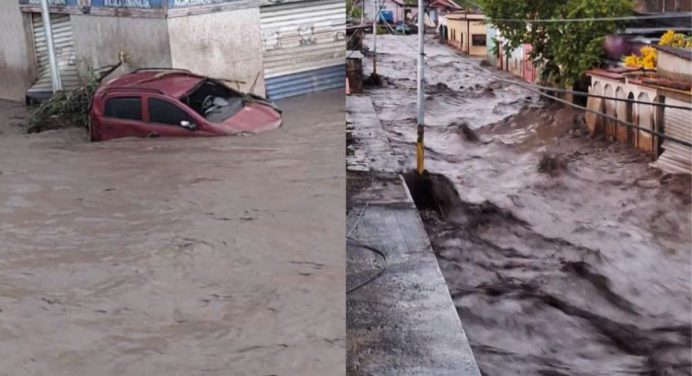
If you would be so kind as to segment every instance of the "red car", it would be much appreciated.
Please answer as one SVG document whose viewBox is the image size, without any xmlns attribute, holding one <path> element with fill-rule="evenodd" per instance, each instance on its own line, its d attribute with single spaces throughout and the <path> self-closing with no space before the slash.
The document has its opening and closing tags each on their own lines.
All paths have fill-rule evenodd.
<svg viewBox="0 0 692 376">
<path fill-rule="evenodd" d="M 95 93 L 90 111 L 89 124 L 90 137 L 92 141 L 101 141 L 124 137 L 157 137 L 212 136 L 259 133 L 280 127 L 282 123 L 281 111 L 265 98 L 252 94 L 241 93 L 226 86 L 221 81 L 194 74 L 184 70 L 166 69 L 141 69 L 114 79 L 100 86 Z"/>
</svg>

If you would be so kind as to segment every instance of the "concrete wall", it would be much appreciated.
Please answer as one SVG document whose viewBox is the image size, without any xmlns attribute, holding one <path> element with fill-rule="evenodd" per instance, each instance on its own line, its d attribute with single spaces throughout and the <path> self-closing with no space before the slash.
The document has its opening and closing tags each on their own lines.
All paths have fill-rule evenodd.
<svg viewBox="0 0 692 376">
<path fill-rule="evenodd" d="M 259 76 L 254 93 L 264 95 L 265 87 L 263 73 L 262 44 L 260 26 L 260 15 L 259 8 L 247 8 L 192 16 L 168 18 L 168 26 L 173 67 L 189 69 L 197 73 L 219 78 L 245 82 L 238 86 L 230 85 L 244 91 L 248 90 L 257 76 Z"/>
<path fill-rule="evenodd" d="M 448 38 L 447 43 L 452 46 L 456 48 L 461 50 L 464 43 L 463 42 L 466 31 L 465 22 L 454 20 L 447 18 L 448 32 Z"/>
<path fill-rule="evenodd" d="M 636 124 L 645 129 L 656 130 L 660 127 L 656 124 L 661 120 L 656 119 L 656 112 L 654 106 L 642 104 L 634 104 L 634 119 Z M 636 100 L 644 102 L 652 102 L 657 100 L 657 93 L 655 89 L 628 83 L 627 88 L 633 93 Z M 648 152 L 653 152 L 654 148 L 654 137 L 648 133 L 639 130 L 635 132 L 635 144 L 638 149 Z"/>
<path fill-rule="evenodd" d="M 692 78 L 692 62 L 666 52 L 658 50 L 658 58 L 657 72 L 662 76 L 670 78 L 689 82 Z"/>
<path fill-rule="evenodd" d="M 0 49 L 0 99 L 4 99 L 23 102 L 26 89 L 31 86 L 35 78 L 35 74 L 32 64 L 27 63 L 35 60 L 31 41 L 28 37 L 30 33 L 30 24 L 27 16 L 21 13 L 16 1 L 0 0 L 0 35 L 2 39 Z"/>
<path fill-rule="evenodd" d="M 125 53 L 127 62 L 120 70 L 124 72 L 141 67 L 171 67 L 171 53 L 166 18 L 141 18 L 77 15 L 71 15 L 71 20 L 75 43 L 75 48 L 81 73 L 86 72 L 87 67 L 97 68 L 118 63 L 121 50 Z"/>
<path fill-rule="evenodd" d="M 483 35 L 482 39 L 485 43 L 486 39 L 486 24 L 482 21 L 470 21 L 470 34 L 467 42 L 470 46 L 470 55 L 475 56 L 487 56 L 487 46 L 474 46 L 472 42 L 472 35 Z"/>
<path fill-rule="evenodd" d="M 587 104 L 587 108 L 616 116 L 618 119 L 636 124 L 641 127 L 655 131 L 660 130 L 663 120 L 662 115 L 654 106 L 645 104 L 631 104 L 589 97 Z M 603 134 L 619 141 L 630 145 L 640 150 L 650 153 L 655 153 L 655 139 L 651 134 L 638 130 L 633 130 L 617 123 L 589 113 L 586 117 L 587 125 L 591 134 Z M 622 81 L 594 75 L 591 77 L 592 83 L 589 89 L 589 93 L 611 97 L 626 98 L 644 102 L 653 102 L 658 101 L 658 94 L 656 89 L 630 82 L 622 82 Z"/>
</svg>

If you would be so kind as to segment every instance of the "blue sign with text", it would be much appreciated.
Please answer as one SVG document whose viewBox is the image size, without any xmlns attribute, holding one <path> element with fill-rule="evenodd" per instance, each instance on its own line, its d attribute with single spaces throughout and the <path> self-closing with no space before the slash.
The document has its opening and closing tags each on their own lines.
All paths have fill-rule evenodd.
<svg viewBox="0 0 692 376">
<path fill-rule="evenodd" d="M 162 8 L 165 0 L 77 0 L 81 3 L 89 3 L 87 4 L 80 4 L 80 6 L 89 6 L 97 8 L 101 7 L 106 8 L 132 8 L 149 9 Z"/>
<path fill-rule="evenodd" d="M 158 9 L 162 8 L 167 0 L 48 0 L 49 6 L 58 6 L 77 7 L 82 8 L 86 7 L 99 8 L 126 8 L 149 9 Z M 41 2 L 40 0 L 19 0 L 20 5 L 40 6 Z"/>
<path fill-rule="evenodd" d="M 78 4 L 78 0 L 48 0 L 49 7 L 50 6 L 77 6 Z M 22 5 L 31 5 L 40 6 L 42 1 L 38 0 L 19 0 L 19 4 Z"/>
</svg>

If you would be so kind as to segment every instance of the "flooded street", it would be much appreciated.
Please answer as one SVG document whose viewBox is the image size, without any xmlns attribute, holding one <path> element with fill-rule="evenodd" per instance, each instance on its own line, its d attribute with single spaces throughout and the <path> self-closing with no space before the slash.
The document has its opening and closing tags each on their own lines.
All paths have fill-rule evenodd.
<svg viewBox="0 0 692 376">
<path fill-rule="evenodd" d="M 484 375 L 688 375 L 692 374 L 691 277 L 690 176 L 664 176 L 648 166 L 651 158 L 618 144 L 586 137 L 580 115 L 571 110 L 541 103 L 534 93 L 498 81 L 480 67 L 480 60 L 461 56 L 429 39 L 426 48 L 426 168 L 436 175 L 438 204 L 420 211 L 478 363 Z M 415 94 L 416 36 L 378 36 L 378 73 L 383 76 L 383 85 L 368 91 L 401 165 L 408 170 L 415 167 Z M 365 68 L 366 75 L 372 71 L 371 61 Z M 464 132 L 464 122 L 475 132 Z M 495 72 L 506 79 L 508 73 Z"/>
<path fill-rule="evenodd" d="M 344 150 L 344 94 L 339 90 L 279 102 L 284 112 L 284 127 L 258 136 L 181 139 L 123 139 L 100 143 L 86 143 L 84 132 L 75 128 L 32 135 L 21 134 L 15 125 L 23 120 L 23 107 L 0 101 L 0 369 L 0 375 L 301 375 L 336 375 L 345 369 L 345 254 L 345 177 L 343 153 L 334 152 Z"/>
</svg>

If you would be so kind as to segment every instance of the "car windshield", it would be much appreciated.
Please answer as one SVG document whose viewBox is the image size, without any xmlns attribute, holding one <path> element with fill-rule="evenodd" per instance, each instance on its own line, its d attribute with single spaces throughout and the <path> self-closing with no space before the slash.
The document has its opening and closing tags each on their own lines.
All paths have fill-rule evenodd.
<svg viewBox="0 0 692 376">
<path fill-rule="evenodd" d="M 213 123 L 220 123 L 230 118 L 240 111 L 244 105 L 244 100 L 240 94 L 231 90 L 223 85 L 206 79 L 202 84 L 183 99 L 188 105 L 207 120 Z"/>
</svg>

